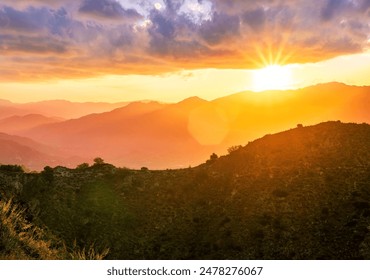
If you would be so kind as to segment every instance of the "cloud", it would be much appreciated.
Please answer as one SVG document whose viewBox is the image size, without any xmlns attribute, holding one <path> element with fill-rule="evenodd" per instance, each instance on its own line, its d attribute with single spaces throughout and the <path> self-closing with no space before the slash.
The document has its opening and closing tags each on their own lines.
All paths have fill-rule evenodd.
<svg viewBox="0 0 370 280">
<path fill-rule="evenodd" d="M 87 15 L 91 17 L 96 17 L 102 19 L 115 20 L 113 19 L 122 20 L 137 20 L 141 18 L 141 16 L 136 10 L 132 9 L 124 9 L 118 1 L 112 0 L 84 0 L 79 8 L 79 12 L 83 14 Z"/>
<path fill-rule="evenodd" d="M 30 53 L 51 54 L 56 53 L 54 54 L 59 54 L 66 53 L 68 48 L 65 42 L 58 40 L 52 40 L 48 37 L 36 36 L 27 36 L 23 35 L 19 36 L 5 35 L 0 35 L 0 49 L 5 53 L 11 54 L 18 53 L 26 53 L 24 52 Z"/>
<path fill-rule="evenodd" d="M 2 0 L 0 6 L 1 4 L 10 6 L 14 8 L 18 8 L 23 9 L 31 7 L 55 7 L 53 8 L 64 6 L 70 6 L 77 1 L 73 0 L 52 0 L 54 1 L 46 0 Z"/>
<path fill-rule="evenodd" d="M 323 20 L 326 21 L 332 19 L 336 14 L 346 10 L 346 8 L 348 8 L 351 6 L 352 2 L 348 0 L 328 0 L 326 5 L 322 8 L 321 15 Z"/>
<path fill-rule="evenodd" d="M 175 35 L 175 24 L 176 24 L 172 18 L 167 17 L 164 15 L 158 12 L 154 12 L 150 19 L 152 23 L 152 26 L 149 31 L 153 36 L 160 36 L 160 37 L 173 39 Z"/>
<path fill-rule="evenodd" d="M 157 74 L 185 69 L 214 68 L 255 68 L 267 63 L 296 63 L 320 61 L 341 55 L 361 52 L 369 48 L 370 23 L 369 25 L 370 0 L 329 0 L 321 1 L 299 0 L 235 0 L 231 1 L 217 0 L 78 0 L 58 0 L 54 1 L 38 0 L 2 0 L 0 6 L 0 60 L 2 64 L 2 79 L 34 79 L 69 78 L 111 74 Z"/>
<path fill-rule="evenodd" d="M 223 42 L 228 42 L 231 38 L 240 36 L 239 31 L 240 24 L 239 17 L 235 16 L 231 16 L 226 14 L 220 13 L 214 13 L 212 19 L 212 20 L 207 21 L 201 26 L 200 31 L 201 36 L 208 44 L 213 45 L 219 44 Z"/>
<path fill-rule="evenodd" d="M 257 31 L 261 30 L 264 25 L 266 21 L 266 16 L 264 11 L 262 7 L 255 9 L 246 11 L 245 13 L 241 15 L 242 21 L 250 26 L 253 30 Z"/>
<path fill-rule="evenodd" d="M 11 30 L 21 32 L 36 32 L 45 28 L 48 23 L 48 19 L 50 16 L 49 11 L 45 9 L 38 9 L 30 8 L 27 12 L 21 11 L 16 10 L 10 7 L 4 7 L 0 12 L 0 27 L 6 30 Z"/>
</svg>

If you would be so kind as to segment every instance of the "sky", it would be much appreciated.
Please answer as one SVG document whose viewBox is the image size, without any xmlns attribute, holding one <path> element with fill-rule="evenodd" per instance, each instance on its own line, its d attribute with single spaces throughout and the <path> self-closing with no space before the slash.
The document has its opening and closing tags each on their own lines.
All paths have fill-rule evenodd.
<svg viewBox="0 0 370 280">
<path fill-rule="evenodd" d="M 142 0 L 0 0 L 0 98 L 20 102 L 26 102 L 51 99 L 66 99 L 74 101 L 105 101 L 110 102 L 146 99 L 172 102 L 196 95 L 206 99 L 211 99 L 245 90 L 259 91 L 271 88 L 283 89 L 304 87 L 315 84 L 336 81 L 354 85 L 370 85 L 370 0 L 325 0 L 321 1 L 301 0 L 160 0 L 156 1 Z M 276 68 L 270 65 L 285 65 Z"/>
</svg>

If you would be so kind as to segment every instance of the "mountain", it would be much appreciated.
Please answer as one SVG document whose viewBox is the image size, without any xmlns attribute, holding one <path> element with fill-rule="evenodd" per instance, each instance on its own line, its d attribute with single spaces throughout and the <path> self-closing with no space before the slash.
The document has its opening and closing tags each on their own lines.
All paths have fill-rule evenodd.
<svg viewBox="0 0 370 280">
<path fill-rule="evenodd" d="M 0 99 L 0 106 L 7 106 L 13 104 L 9 101 L 4 99 Z"/>
<path fill-rule="evenodd" d="M 23 165 L 29 168 L 34 169 L 41 169 L 45 166 L 50 165 L 55 165 L 56 161 L 52 159 L 47 155 L 37 151 L 27 146 L 22 145 L 16 142 L 7 140 L 0 139 L 0 162 L 3 164 L 10 164 Z"/>
<path fill-rule="evenodd" d="M 112 103 L 96 102 L 72 102 L 64 100 L 54 100 L 37 102 L 27 103 L 19 104 L 21 103 L 13 103 L 6 100 L 0 100 L 0 118 L 4 118 L 14 116 L 24 116 L 30 114 L 38 114 L 43 115 L 47 117 L 54 117 L 66 119 L 78 118 L 89 114 L 106 112 L 118 108 L 125 106 L 129 103 L 127 102 Z"/>
<path fill-rule="evenodd" d="M 366 105 L 370 103 L 370 87 L 355 87 L 337 83 L 331 83 L 297 90 L 283 91 L 269 91 L 260 93 L 250 92 L 242 92 L 211 101 L 206 101 L 194 96 L 176 104 L 140 103 L 133 103 L 128 106 L 104 113 L 85 116 L 78 119 L 37 127 L 21 134 L 38 141 L 61 148 L 79 156 L 87 158 L 102 157 L 107 161 L 116 165 L 137 168 L 144 166 L 154 169 L 186 167 L 197 165 L 212 152 L 223 154 L 229 147 L 243 143 L 262 136 L 268 133 L 272 133 L 287 129 L 298 124 L 308 125 L 329 120 L 339 120 L 349 122 L 370 122 L 370 114 Z"/>
<path fill-rule="evenodd" d="M 185 100 L 179 103 L 166 105 L 155 102 L 147 103 L 138 102 L 107 113 L 90 115 L 77 119 L 55 124 L 41 126 L 31 130 L 23 135 L 60 148 L 67 148 L 70 152 L 84 157 L 101 156 L 110 161 L 122 166 L 127 166 L 139 168 L 146 165 L 163 168 L 185 164 L 189 164 L 189 159 L 193 159 L 190 164 L 196 163 L 200 151 L 205 150 L 188 134 L 187 125 L 189 112 L 195 107 L 207 102 L 199 98 Z M 201 155 L 203 159 L 212 150 L 208 149 Z"/>
<path fill-rule="evenodd" d="M 3 102 L 1 102 L 0 105 L 0 119 L 9 117 L 17 115 L 26 115 L 32 113 L 32 112 L 18 108 L 14 106 L 11 105 L 13 105 L 12 103 L 10 104 Z"/>
<path fill-rule="evenodd" d="M 370 122 L 370 114 L 366 106 L 370 101 L 370 87 L 363 87 L 349 86 L 338 83 L 331 83 L 327 84 L 321 84 L 314 86 L 296 90 L 278 91 L 269 91 L 256 93 L 250 92 L 244 92 L 228 96 L 216 100 L 212 103 L 227 117 L 225 122 L 229 127 L 230 132 L 223 141 L 232 145 L 239 143 L 244 143 L 248 140 L 263 136 L 267 133 L 273 133 L 287 129 L 299 123 L 309 125 L 329 120 L 340 120 L 344 122 Z M 247 130 L 249 139 L 245 139 Z"/>
<path fill-rule="evenodd" d="M 12 164 L 21 165 L 32 170 L 42 170 L 46 166 L 56 166 L 62 164 L 66 166 L 73 167 L 87 159 L 76 157 L 64 151 L 42 144 L 28 138 L 5 134 L 0 132 L 0 164 Z"/>
<path fill-rule="evenodd" d="M 314 259 L 370 259 L 370 125 L 338 122 L 327 122 L 312 126 L 299 126 L 280 133 L 265 136 L 249 143 L 235 148 L 226 156 L 218 157 L 214 155 L 205 163 L 193 168 L 157 171 L 119 168 L 103 163 L 72 169 L 59 167 L 36 174 L 8 171 L 9 167 L 0 168 L 0 192 L 27 208 L 26 213 L 37 227 L 46 227 L 64 241 L 67 247 L 88 247 L 91 243 L 99 250 L 110 248 L 107 258 L 112 259 L 283 259 L 309 260 Z"/>
<path fill-rule="evenodd" d="M 36 114 L 28 114 L 30 115 L 20 116 L 14 116 L 3 119 L 0 120 L 0 131 L 9 134 L 19 134 L 20 132 L 34 128 L 34 127 L 46 124 L 55 123 L 62 121 L 64 119 L 46 117 L 42 115 Z"/>
</svg>

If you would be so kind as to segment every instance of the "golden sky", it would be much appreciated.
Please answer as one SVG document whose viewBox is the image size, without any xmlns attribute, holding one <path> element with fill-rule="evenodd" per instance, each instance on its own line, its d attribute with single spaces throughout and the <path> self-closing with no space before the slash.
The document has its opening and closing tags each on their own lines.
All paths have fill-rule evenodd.
<svg viewBox="0 0 370 280">
<path fill-rule="evenodd" d="M 370 0 L 328 0 L 322 1 L 300 0 L 263 0 L 259 1 L 185 0 L 134 1 L 122 0 L 58 0 L 54 1 L 34 0 L 2 0 L 0 6 L 0 98 L 18 102 L 25 102 L 54 99 L 65 99 L 75 101 L 126 101 L 146 99 L 172 102 L 196 95 L 206 99 L 211 99 L 245 90 L 288 89 L 335 81 L 353 85 L 370 85 Z"/>
</svg>

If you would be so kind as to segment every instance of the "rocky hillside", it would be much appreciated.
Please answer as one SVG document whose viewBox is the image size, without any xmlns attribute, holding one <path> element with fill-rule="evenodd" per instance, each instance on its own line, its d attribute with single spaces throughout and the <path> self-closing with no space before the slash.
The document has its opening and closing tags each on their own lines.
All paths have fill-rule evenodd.
<svg viewBox="0 0 370 280">
<path fill-rule="evenodd" d="M 243 147 L 232 147 L 228 156 L 218 157 L 214 153 L 206 163 L 194 168 L 158 171 L 122 169 L 100 162 L 90 167 L 83 165 L 73 170 L 62 167 L 44 169 L 41 173 L 28 174 L 15 167 L 7 166 L 0 168 L 0 192 L 3 198 L 13 197 L 13 201 L 26 209 L 26 219 L 35 226 L 45 228 L 71 248 L 76 240 L 78 248 L 83 248 L 95 243 L 95 250 L 99 251 L 110 248 L 107 258 L 114 259 L 370 259 L 370 124 L 345 124 L 338 122 L 328 122 L 308 127 L 299 126 L 293 129 L 256 140 Z"/>
</svg>

